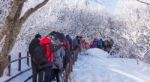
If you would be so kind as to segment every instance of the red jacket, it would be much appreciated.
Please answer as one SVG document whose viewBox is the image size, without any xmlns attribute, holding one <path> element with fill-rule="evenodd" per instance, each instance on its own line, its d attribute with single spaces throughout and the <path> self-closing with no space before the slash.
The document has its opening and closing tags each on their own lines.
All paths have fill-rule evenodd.
<svg viewBox="0 0 150 82">
<path fill-rule="evenodd" d="M 85 42 L 85 48 L 88 49 L 90 48 L 90 46 L 88 42 Z"/>
<path fill-rule="evenodd" d="M 85 49 L 89 49 L 90 47 L 90 46 L 88 42 L 84 42 L 83 45 L 84 50 Z"/>
<path fill-rule="evenodd" d="M 54 51 L 53 53 L 50 49 L 50 47 L 52 44 L 51 38 L 45 37 L 40 40 L 40 45 L 45 46 L 46 52 L 46 56 L 48 60 L 48 62 L 53 62 L 54 60 Z"/>
</svg>

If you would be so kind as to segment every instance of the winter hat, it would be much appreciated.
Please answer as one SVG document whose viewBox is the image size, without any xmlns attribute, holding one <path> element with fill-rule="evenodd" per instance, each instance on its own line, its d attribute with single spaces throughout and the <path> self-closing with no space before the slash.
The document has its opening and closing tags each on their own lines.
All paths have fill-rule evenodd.
<svg viewBox="0 0 150 82">
<path fill-rule="evenodd" d="M 53 35 L 56 34 L 56 33 L 57 32 L 53 31 L 49 34 Z"/>
<path fill-rule="evenodd" d="M 40 34 L 36 34 L 35 37 L 36 38 L 41 38 L 41 35 Z"/>
</svg>

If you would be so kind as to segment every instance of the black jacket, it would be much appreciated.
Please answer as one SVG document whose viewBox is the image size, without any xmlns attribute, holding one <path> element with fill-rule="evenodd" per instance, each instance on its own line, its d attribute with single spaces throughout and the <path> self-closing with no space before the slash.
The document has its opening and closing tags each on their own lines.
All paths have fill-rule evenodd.
<svg viewBox="0 0 150 82">
<path fill-rule="evenodd" d="M 32 59 L 33 57 L 33 56 L 35 48 L 39 46 L 40 44 L 39 45 L 40 40 L 38 38 L 34 38 L 31 42 L 29 46 L 29 52 L 31 56 Z"/>
</svg>

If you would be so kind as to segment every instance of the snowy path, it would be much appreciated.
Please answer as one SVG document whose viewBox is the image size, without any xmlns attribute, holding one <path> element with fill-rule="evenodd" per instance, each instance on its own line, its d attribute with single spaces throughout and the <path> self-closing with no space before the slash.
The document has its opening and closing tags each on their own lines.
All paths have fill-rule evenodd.
<svg viewBox="0 0 150 82">
<path fill-rule="evenodd" d="M 0 78 L 0 82 L 3 82 L 16 75 L 23 71 L 24 71 L 30 68 L 30 66 L 28 67 L 26 63 L 26 60 L 22 60 L 21 64 L 22 62 L 21 71 L 18 71 L 18 62 L 12 63 L 11 66 L 11 76 L 9 77 L 7 76 L 8 70 L 6 67 L 4 74 L 2 78 Z M 24 73 L 23 73 L 10 81 L 8 82 L 23 82 L 29 77 L 32 75 L 32 71 L 30 70 L 28 71 Z M 27 82 L 31 82 L 33 81 L 29 81 Z"/>
<path fill-rule="evenodd" d="M 143 70 L 143 69 L 142 65 L 137 65 L 136 60 L 132 59 L 126 59 L 112 58 L 108 58 L 108 54 L 105 52 L 101 50 L 97 49 L 91 49 L 85 52 L 85 53 L 89 55 L 80 55 L 74 67 L 73 72 L 71 75 L 72 82 L 150 82 L 150 77 L 149 79 L 150 73 L 150 71 Z"/>
<path fill-rule="evenodd" d="M 73 68 L 73 72 L 71 74 L 71 82 L 150 82 L 150 77 L 149 79 L 150 73 L 150 71 L 144 70 L 142 61 L 139 66 L 136 61 L 137 60 L 132 59 L 128 59 L 112 58 L 108 57 L 108 54 L 105 52 L 101 50 L 97 49 L 91 49 L 84 52 L 80 54 L 82 55 L 79 55 L 78 59 Z M 32 72 L 31 73 L 31 70 L 25 73 L 24 73 L 11 81 L 9 82 L 22 82 L 30 76 Z M 18 73 L 17 68 L 14 64 L 12 68 L 14 73 Z M 6 78 L 2 78 L 1 77 L 0 82 L 2 82 L 9 77 L 4 77 Z M 29 68 L 24 64 L 22 71 L 23 70 L 27 68 Z M 27 81 L 30 82 L 32 82 L 32 80 Z M 17 63 L 13 63 L 15 64 Z"/>
<path fill-rule="evenodd" d="M 29 71 L 24 73 L 19 76 L 11 81 L 9 82 L 24 82 L 27 78 L 31 76 L 32 71 L 31 70 Z M 31 78 L 28 82 L 32 82 Z"/>
</svg>

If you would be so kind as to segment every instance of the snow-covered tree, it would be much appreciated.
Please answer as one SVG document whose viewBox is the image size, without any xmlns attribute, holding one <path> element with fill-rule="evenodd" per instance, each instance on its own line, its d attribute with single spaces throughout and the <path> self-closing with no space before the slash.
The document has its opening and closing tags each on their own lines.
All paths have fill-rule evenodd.
<svg viewBox="0 0 150 82">
<path fill-rule="evenodd" d="M 8 36 L 3 38 L 2 40 L 1 36 L 1 35 L 5 35 L 5 33 L 8 35 L 13 35 L 15 34 L 8 34 L 4 31 L 0 34 L 0 40 L 7 42 L 11 40 L 13 41 L 12 44 L 14 43 L 16 38 L 17 38 L 17 40 L 16 44 L 21 43 L 24 45 L 28 45 L 36 33 L 39 33 L 44 36 L 55 30 L 56 31 L 64 32 L 65 34 L 69 34 L 73 37 L 77 35 L 81 35 L 86 38 L 89 42 L 95 38 L 97 38 L 100 36 L 107 38 L 111 38 L 113 39 L 115 43 L 111 51 L 111 54 L 120 57 L 141 58 L 145 57 L 143 56 L 148 53 L 150 48 L 150 35 L 149 37 L 150 29 L 150 17 L 149 19 L 150 13 L 150 6 L 147 4 L 143 4 L 145 3 L 149 3 L 149 0 L 120 0 L 119 3 L 119 8 L 117 13 L 116 14 L 112 14 L 106 11 L 106 8 L 101 4 L 106 3 L 106 0 L 48 0 L 47 4 L 28 17 L 27 14 L 28 10 L 31 11 L 37 6 L 32 4 L 38 4 L 42 2 L 44 0 L 29 0 L 25 2 L 20 2 L 26 0 L 22 0 L 18 1 L 22 6 L 20 10 L 14 10 L 8 8 L 10 7 L 14 7 L 9 5 L 6 9 L 8 13 L 3 15 L 1 20 L 7 19 L 6 18 L 7 14 L 8 16 L 10 15 L 8 11 L 13 12 L 18 12 L 18 20 L 22 20 L 24 16 L 28 18 L 26 22 L 23 22 L 20 26 L 20 23 L 19 26 L 20 33 L 15 31 L 16 30 L 18 26 L 14 29 L 15 28 L 12 28 L 16 34 L 15 35 L 15 38 L 9 38 L 9 40 L 3 40 L 3 39 L 8 38 Z M 1 22 L 4 24 L 9 25 L 8 23 L 15 20 L 9 20 L 11 21 L 5 20 L 9 22 Z M 20 21 L 16 21 L 15 25 L 12 26 L 17 26 Z M 9 52 L 13 45 L 11 45 L 8 50 Z M 9 2 L 9 4 L 15 4 L 10 2 Z M 15 16 L 15 14 L 13 14 L 13 19 Z M 14 52 L 16 47 L 14 47 Z M 6 1 L 8 0 L 4 0 L 2 1 Z M 26 46 L 26 50 L 27 52 L 27 48 Z"/>
<path fill-rule="evenodd" d="M 149 11 L 150 7 L 149 6 L 142 3 L 138 2 L 135 0 L 129 1 L 131 0 L 123 0 L 119 2 L 120 6 L 120 10 L 118 10 L 119 13 L 117 15 L 117 19 L 120 21 L 122 21 L 122 24 L 120 26 L 121 30 L 117 30 L 120 31 L 120 37 L 124 38 L 125 39 L 120 41 L 122 42 L 126 42 L 122 44 L 123 43 L 118 42 L 116 43 L 122 45 L 122 50 L 120 50 L 120 53 L 125 57 L 129 57 L 131 56 L 143 58 L 147 51 L 149 51 L 150 47 L 149 37 L 150 30 L 149 25 L 150 27 L 150 20 L 149 22 L 150 17 L 148 16 L 150 16 L 150 12 Z M 119 38 L 118 39 L 119 41 Z"/>
</svg>

